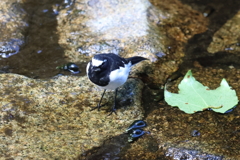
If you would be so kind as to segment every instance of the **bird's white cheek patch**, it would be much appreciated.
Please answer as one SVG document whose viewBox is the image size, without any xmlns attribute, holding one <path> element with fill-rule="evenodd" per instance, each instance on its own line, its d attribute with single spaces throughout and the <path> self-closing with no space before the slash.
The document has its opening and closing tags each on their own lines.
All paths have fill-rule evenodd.
<svg viewBox="0 0 240 160">
<path fill-rule="evenodd" d="M 103 61 L 99 60 L 93 58 L 92 61 L 92 65 L 96 67 L 100 66 L 101 64 L 102 66 Z"/>
<path fill-rule="evenodd" d="M 103 62 L 106 62 L 108 60 L 104 59 L 104 61 L 103 61 L 93 58 L 92 61 L 92 65 L 96 67 L 97 67 L 103 64 Z"/>
</svg>

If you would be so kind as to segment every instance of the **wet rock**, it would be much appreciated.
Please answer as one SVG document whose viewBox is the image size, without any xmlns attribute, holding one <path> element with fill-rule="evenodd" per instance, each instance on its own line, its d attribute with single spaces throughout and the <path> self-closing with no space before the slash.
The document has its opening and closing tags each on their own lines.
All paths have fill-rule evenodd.
<svg viewBox="0 0 240 160">
<path fill-rule="evenodd" d="M 191 134 L 193 137 L 200 136 L 202 134 L 197 130 L 192 130 Z"/>
<path fill-rule="evenodd" d="M 130 133 L 132 130 L 137 129 L 143 128 L 147 126 L 146 122 L 142 120 L 135 120 L 126 130 L 125 132 L 128 133 Z"/>
<path fill-rule="evenodd" d="M 187 160 L 200 159 L 198 160 L 204 159 L 208 159 L 221 160 L 224 158 L 221 156 L 214 155 L 198 152 L 200 151 L 193 150 L 183 149 L 173 148 L 169 148 L 166 154 L 166 156 L 172 157 L 175 160 L 182 160 L 182 159 Z"/>
<path fill-rule="evenodd" d="M 77 158 L 81 159 L 93 160 L 100 159 L 120 159 L 119 153 L 120 153 L 122 149 L 126 146 L 128 146 L 127 141 L 127 135 L 123 134 L 123 135 L 116 136 L 111 138 L 104 141 L 102 146 L 100 147 L 96 147 L 84 153 Z"/>
<path fill-rule="evenodd" d="M 210 6 L 206 6 L 203 11 L 203 16 L 205 17 L 209 17 L 210 15 L 214 13 L 215 9 L 214 8 Z"/>
<path fill-rule="evenodd" d="M 49 78 L 54 76 L 59 72 L 55 68 L 60 65 L 69 62 L 64 58 L 66 58 L 63 53 L 63 49 L 59 46 L 58 41 L 58 36 L 56 33 L 56 27 L 57 23 L 56 19 L 59 10 L 63 8 L 66 9 L 71 10 L 73 5 L 73 1 L 69 0 L 70 1 L 55 0 L 49 1 L 45 0 L 40 2 L 41 1 L 33 1 L 29 0 L 17 1 L 12 0 L 10 1 L 3 1 L 1 7 L 5 7 L 1 11 L 0 16 L 3 17 L 0 21 L 2 26 L 0 30 L 2 35 L 3 41 L 0 40 L 0 57 L 6 57 L 1 59 L 0 60 L 0 68 L 4 68 L 5 66 L 9 66 L 11 68 L 10 73 L 15 73 L 27 76 L 33 78 Z M 82 69 L 82 65 L 78 66 Z"/>
<path fill-rule="evenodd" d="M 61 66 L 56 67 L 56 69 L 60 69 L 66 71 L 68 71 L 74 74 L 76 74 L 80 73 L 79 67 L 74 63 L 68 62 L 70 63 L 65 64 Z"/>
<path fill-rule="evenodd" d="M 240 110 L 238 105 L 232 112 L 224 114 L 216 114 L 211 111 L 206 111 L 192 115 L 186 114 L 174 107 L 170 107 L 163 102 L 159 102 L 156 104 L 152 103 L 151 107 L 159 107 L 149 112 L 145 119 L 148 124 L 148 131 L 150 131 L 153 138 L 155 138 L 159 145 L 159 148 L 163 149 L 165 153 L 171 157 L 171 159 L 178 158 L 195 159 L 214 158 L 238 159 L 240 148 L 236 139 L 239 135 L 239 134 Z M 240 93 L 239 76 L 237 77 L 240 69 L 230 68 L 224 70 L 219 68 L 201 67 L 203 68 L 196 68 L 192 70 L 196 79 L 205 86 L 208 86 L 212 89 L 218 88 L 223 77 L 226 78 L 230 86 L 234 86 L 238 96 Z M 182 79 L 182 78 L 177 82 L 172 82 L 173 88 L 177 88 L 177 86 Z M 169 152 L 170 148 L 174 148 L 170 154 Z M 185 153 L 185 149 L 187 149 Z"/>
<path fill-rule="evenodd" d="M 67 62 L 80 63 L 86 63 L 94 54 L 101 53 L 112 53 L 119 54 L 124 57 L 129 57 L 138 55 L 148 58 L 152 62 L 160 62 L 147 68 L 148 70 L 144 69 L 148 64 L 141 64 L 139 70 L 143 71 L 152 72 L 151 78 L 156 82 L 164 82 L 166 76 L 177 70 L 183 56 L 183 44 L 195 34 L 203 32 L 206 28 L 207 22 L 204 21 L 204 17 L 200 15 L 189 7 L 182 4 L 176 0 L 158 2 L 145 0 L 126 1 L 122 0 L 117 2 L 88 0 L 68 1 L 61 1 L 57 0 L 51 1 L 33 2 L 27 1 L 22 1 L 21 6 L 25 11 L 28 16 L 29 26 L 27 31 L 28 44 L 20 52 L 25 56 L 15 55 L 16 61 L 13 58 L 5 61 L 12 68 L 11 72 L 25 75 L 34 78 L 48 78 L 57 75 L 56 67 Z M 7 52 L 15 53 L 19 49 L 18 44 L 14 40 L 14 45 L 9 46 L 10 42 L 1 50 L 8 50 Z M 155 68 L 163 68 L 160 74 Z M 191 13 L 192 17 L 186 17 L 186 15 Z M 164 58 L 168 60 L 163 63 Z"/>
<path fill-rule="evenodd" d="M 131 130 L 131 131 L 128 138 L 128 142 L 131 143 L 135 142 L 137 140 L 143 136 L 146 132 L 144 130 L 140 129 L 135 129 Z"/>
<path fill-rule="evenodd" d="M 17 0 L 3 0 L 2 2 L 1 0 L 0 13 L 0 32 L 2 36 L 0 38 L 0 56 L 3 58 L 7 58 L 19 52 L 20 48 L 25 42 L 25 37 L 24 33 L 26 32 L 26 28 L 28 27 L 27 18 L 28 16 L 23 8 L 22 8 L 20 2 L 19 4 Z"/>
<path fill-rule="evenodd" d="M 2 151 L 0 150 L 1 157 L 11 158 L 58 159 L 74 158 L 84 156 L 95 159 L 99 156 L 103 158 L 140 159 L 167 159 L 164 153 L 174 146 L 178 149 L 175 153 L 186 155 L 182 148 L 187 148 L 197 154 L 206 153 L 210 155 L 218 155 L 222 154 L 227 157 L 234 158 L 239 152 L 238 142 L 239 132 L 239 111 L 238 107 L 226 117 L 209 112 L 200 113 L 193 116 L 184 114 L 176 108 L 171 108 L 162 101 L 163 96 L 159 88 L 153 88 L 153 94 L 146 95 L 145 107 L 141 105 L 141 95 L 143 86 L 138 73 L 144 73 L 150 81 L 146 83 L 162 86 L 170 75 L 179 69 L 179 65 L 184 61 L 185 51 L 185 44 L 194 36 L 207 31 L 208 19 L 200 12 L 177 0 L 149 1 L 145 0 L 121 1 L 72 0 L 60 1 L 30 1 L 26 0 L 22 3 L 27 13 L 31 18 L 31 24 L 28 34 L 29 44 L 20 51 L 25 55 L 18 54 L 5 59 L 5 65 L 0 67 L 0 73 L 14 72 L 14 69 L 19 68 L 17 73 L 36 78 L 49 78 L 57 74 L 56 67 L 67 62 L 82 63 L 80 70 L 85 71 L 86 64 L 94 54 L 111 52 L 126 57 L 138 55 L 146 57 L 150 60 L 133 68 L 132 77 L 119 91 L 117 116 L 106 117 L 108 107 L 111 107 L 113 93 L 108 92 L 103 101 L 106 105 L 106 111 L 103 107 L 100 112 L 96 111 L 89 112 L 90 107 L 95 107 L 100 97 L 100 91 L 93 87 L 87 79 L 83 71 L 83 77 L 59 76 L 46 80 L 36 80 L 13 74 L 1 74 L 0 104 L 1 108 L 0 114 Z M 193 71 L 196 78 L 200 78 L 200 82 L 208 86 L 214 87 L 219 84 L 220 78 L 231 75 L 228 79 L 231 86 L 235 85 L 239 96 L 239 70 L 233 67 L 227 75 L 222 69 L 204 68 L 200 60 L 197 71 Z M 119 138 L 124 130 L 130 125 L 133 120 L 142 119 L 144 115 L 148 125 L 146 129 L 152 134 L 146 134 L 135 143 L 127 145 L 121 141 L 127 142 L 127 137 Z M 5 48 L 0 48 L 7 53 L 15 53 L 20 43 L 13 38 L 9 41 L 3 41 Z M 201 132 L 201 136 L 192 136 L 190 132 L 197 128 Z M 177 81 L 182 79 L 176 75 L 173 82 L 176 89 Z M 218 141 L 224 136 L 226 140 Z M 200 153 L 194 151 L 200 149 Z M 3 10 L 7 13 L 11 11 Z"/>
<path fill-rule="evenodd" d="M 59 43 L 65 50 L 64 52 L 69 61 L 75 62 L 78 61 L 86 61 L 87 58 L 83 58 L 79 55 L 90 56 L 99 53 L 113 53 L 118 54 L 124 57 L 129 57 L 138 55 L 149 59 L 149 62 L 159 62 L 147 68 L 148 64 L 141 64 L 137 69 L 148 73 L 155 83 L 164 83 L 167 76 L 178 69 L 179 64 L 181 64 L 184 53 L 184 43 L 194 35 L 205 31 L 206 29 L 207 22 L 204 16 L 191 8 L 183 4 L 176 0 L 158 2 L 158 1 L 139 0 L 129 1 L 120 0 L 116 2 L 106 1 L 85 0 L 83 1 L 76 1 L 71 11 L 68 8 L 59 10 L 59 14 L 57 18 L 58 25 L 57 28 L 59 36 Z"/>
<path fill-rule="evenodd" d="M 10 39 L 9 41 L 1 42 L 0 43 L 1 47 L 0 50 L 0 54 L 2 57 L 3 58 L 7 58 L 13 55 L 18 53 L 20 49 L 20 46 L 24 44 L 24 41 L 22 36 L 22 40 L 20 39 Z"/>
<path fill-rule="evenodd" d="M 207 49 L 209 53 L 214 53 L 222 51 L 226 51 L 231 53 L 235 53 L 240 51 L 240 17 L 240 11 L 229 20 L 216 32 L 215 33 L 213 37 L 213 41 L 212 41 Z"/>
<path fill-rule="evenodd" d="M 55 158 L 63 159 L 67 157 L 74 158 L 94 147 L 98 147 L 107 139 L 112 136 L 117 136 L 122 134 L 129 124 L 128 120 L 137 119 L 142 119 L 144 111 L 141 105 L 141 92 L 143 85 L 139 80 L 129 79 L 124 86 L 119 88 L 119 95 L 118 99 L 124 98 L 127 90 L 131 88 L 131 95 L 127 96 L 133 102 L 123 107 L 119 106 L 117 109 L 117 115 L 107 116 L 107 111 L 112 105 L 112 101 L 114 93 L 108 91 L 102 102 L 107 104 L 99 111 L 90 111 L 91 108 L 96 106 L 100 97 L 99 90 L 92 85 L 88 80 L 86 76 L 82 77 L 68 76 L 60 76 L 57 78 L 44 81 L 31 79 L 26 77 L 14 74 L 0 74 L 0 96 L 0 132 L 0 139 L 2 146 L 0 153 L 1 157 L 10 158 L 18 158 L 25 157 L 36 159 L 40 157 L 48 159 Z"/>
<path fill-rule="evenodd" d="M 159 46 L 165 47 L 160 44 L 157 36 L 161 36 L 152 30 L 150 38 L 148 36 L 150 35 L 147 31 L 151 30 L 148 20 L 148 10 L 151 4 L 148 0 L 122 1 L 113 2 L 107 1 L 96 1 L 82 1 L 86 4 L 76 2 L 75 7 L 69 15 L 65 16 L 61 13 L 66 12 L 66 10 L 61 10 L 60 15 L 58 19 L 59 26 L 60 42 L 61 46 L 70 46 L 75 49 L 72 52 L 71 57 L 81 54 L 86 54 L 91 56 L 98 53 L 105 53 L 110 52 L 112 53 L 130 56 L 138 54 L 148 58 L 152 61 L 156 61 L 157 59 L 154 53 L 158 53 L 163 50 Z M 68 33 L 61 32 L 68 29 Z M 71 16 L 71 22 L 68 20 Z"/>
</svg>

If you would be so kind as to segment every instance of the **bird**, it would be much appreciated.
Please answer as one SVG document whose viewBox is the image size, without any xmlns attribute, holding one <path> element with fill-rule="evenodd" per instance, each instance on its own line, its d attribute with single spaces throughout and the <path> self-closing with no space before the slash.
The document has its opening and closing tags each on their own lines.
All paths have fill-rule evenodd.
<svg viewBox="0 0 240 160">
<path fill-rule="evenodd" d="M 100 53 L 102 54 L 97 54 L 91 59 L 87 65 L 86 70 L 87 75 L 88 77 L 91 82 L 104 90 L 97 106 L 92 109 L 92 110 L 96 109 L 100 110 L 103 97 L 107 89 L 108 90 L 115 90 L 114 103 L 112 107 L 112 109 L 109 114 L 110 115 L 114 112 L 116 115 L 116 100 L 118 89 L 121 86 L 127 81 L 132 66 L 144 60 L 147 60 L 147 58 L 136 56 L 128 58 L 123 58 L 113 53 Z"/>
</svg>

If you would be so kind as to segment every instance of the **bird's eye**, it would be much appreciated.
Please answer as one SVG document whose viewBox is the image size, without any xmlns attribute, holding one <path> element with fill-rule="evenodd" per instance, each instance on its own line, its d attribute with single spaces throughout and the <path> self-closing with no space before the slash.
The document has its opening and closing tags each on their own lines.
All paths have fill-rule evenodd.
<svg viewBox="0 0 240 160">
<path fill-rule="evenodd" d="M 106 63 L 107 60 L 105 59 L 99 67 L 103 67 Z"/>
</svg>

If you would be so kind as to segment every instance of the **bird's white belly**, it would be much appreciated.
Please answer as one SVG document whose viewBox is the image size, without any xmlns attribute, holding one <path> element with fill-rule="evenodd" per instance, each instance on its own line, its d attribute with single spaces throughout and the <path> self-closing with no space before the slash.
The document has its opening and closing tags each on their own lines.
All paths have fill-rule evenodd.
<svg viewBox="0 0 240 160">
<path fill-rule="evenodd" d="M 118 87 L 119 87 L 124 84 L 127 80 L 131 67 L 131 61 L 130 63 L 125 65 L 125 67 L 121 67 L 118 69 L 111 72 L 109 76 L 110 80 L 109 84 L 106 86 L 102 86 L 101 88 L 110 90 L 114 90 Z"/>
</svg>

